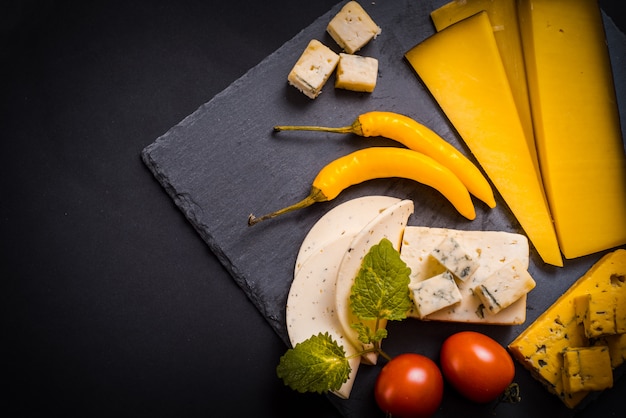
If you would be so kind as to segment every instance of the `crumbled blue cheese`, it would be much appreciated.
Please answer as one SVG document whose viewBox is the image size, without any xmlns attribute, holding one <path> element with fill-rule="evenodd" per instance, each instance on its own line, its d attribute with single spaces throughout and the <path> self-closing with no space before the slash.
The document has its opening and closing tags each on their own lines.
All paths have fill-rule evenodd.
<svg viewBox="0 0 626 418">
<path fill-rule="evenodd" d="M 288 82 L 310 98 L 315 99 L 321 92 L 322 88 L 326 83 L 335 69 L 339 61 L 339 55 L 321 42 L 313 38 L 309 43 L 293 67 L 288 76 Z"/>
<path fill-rule="evenodd" d="M 335 87 L 348 90 L 362 92 L 372 92 L 375 88 L 378 75 L 378 60 L 374 58 L 370 57 L 340 53 L 340 59 L 337 68 L 335 82 Z"/>
<path fill-rule="evenodd" d="M 432 250 L 431 255 L 433 257 L 460 280 L 465 281 L 469 279 L 479 267 L 479 263 L 474 260 L 470 254 L 465 251 L 454 237 L 448 236 L 441 241 L 439 245 Z"/>
<path fill-rule="evenodd" d="M 512 260 L 519 259 L 527 269 L 529 260 L 529 241 L 524 235 L 498 231 L 465 231 L 442 228 L 435 228 L 416 226 L 407 226 L 404 232 L 401 252 L 401 256 L 411 270 L 411 284 L 417 283 L 444 272 L 447 269 L 431 256 L 432 250 L 440 244 L 445 237 L 453 237 L 466 249 L 471 251 L 480 266 L 468 281 L 455 280 L 463 299 L 459 303 L 430 314 L 426 319 L 431 320 L 489 324 L 511 325 L 524 323 L 526 316 L 526 294 L 512 305 L 496 314 L 485 313 L 484 305 L 475 293 L 474 288 L 496 271 Z M 417 309 L 411 309 L 409 316 L 418 318 Z"/>
<path fill-rule="evenodd" d="M 340 11 L 339 13 L 332 18 L 327 27 L 327 31 L 330 35 L 345 52 L 352 54 L 359 50 L 371 40 L 381 33 L 381 29 L 372 19 L 357 1 L 349 1 Z"/>
<path fill-rule="evenodd" d="M 422 319 L 432 313 L 461 302 L 462 296 L 451 273 L 447 271 L 446 272 L 409 286 L 413 293 L 413 298 L 419 318 Z"/>
<path fill-rule="evenodd" d="M 498 270 L 488 277 L 479 285 L 474 289 L 476 294 L 481 299 L 488 313 L 495 314 L 506 308 L 525 295 L 537 285 L 522 263 L 518 260 L 514 260 Z"/>
</svg>

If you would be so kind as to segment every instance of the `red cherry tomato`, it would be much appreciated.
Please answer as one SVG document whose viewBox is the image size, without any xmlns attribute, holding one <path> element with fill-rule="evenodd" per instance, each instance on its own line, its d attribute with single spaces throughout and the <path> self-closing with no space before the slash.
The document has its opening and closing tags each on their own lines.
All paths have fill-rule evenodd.
<svg viewBox="0 0 626 418">
<path fill-rule="evenodd" d="M 432 416 L 437 410 L 442 401 L 443 393 L 443 377 L 440 370 L 434 361 L 422 355 L 413 353 L 405 353 L 395 357 L 382 368 L 375 385 L 375 398 L 378 405 L 383 411 L 395 417 L 404 418 L 424 418 Z"/>
<path fill-rule="evenodd" d="M 466 331 L 454 334 L 446 339 L 442 346 L 440 354 L 440 363 L 444 377 L 463 397 L 478 403 L 486 403 L 497 399 L 513 381 L 515 370 L 513 360 L 504 347 L 491 338 L 478 332 Z"/>
</svg>

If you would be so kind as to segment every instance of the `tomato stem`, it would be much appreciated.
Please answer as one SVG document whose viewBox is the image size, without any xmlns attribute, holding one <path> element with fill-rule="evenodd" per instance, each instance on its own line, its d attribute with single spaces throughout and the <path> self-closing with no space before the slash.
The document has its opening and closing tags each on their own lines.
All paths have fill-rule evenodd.
<svg viewBox="0 0 626 418">
<path fill-rule="evenodd" d="M 519 403 L 521 400 L 519 385 L 514 382 L 508 385 L 500 397 L 498 397 L 497 401 L 493 409 L 495 415 L 495 408 L 501 403 L 509 403 L 513 404 L 515 403 Z"/>
</svg>

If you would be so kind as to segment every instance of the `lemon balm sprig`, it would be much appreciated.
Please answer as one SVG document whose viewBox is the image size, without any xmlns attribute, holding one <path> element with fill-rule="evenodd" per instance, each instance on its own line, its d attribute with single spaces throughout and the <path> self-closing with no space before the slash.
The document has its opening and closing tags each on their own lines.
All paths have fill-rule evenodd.
<svg viewBox="0 0 626 418">
<path fill-rule="evenodd" d="M 370 352 L 376 352 L 388 360 L 390 356 L 381 349 L 381 341 L 387 337 L 387 330 L 380 325 L 387 320 L 401 320 L 406 318 L 412 303 L 408 286 L 409 282 L 410 270 L 401 258 L 398 252 L 387 238 L 383 238 L 380 243 L 372 246 L 364 258 L 360 269 L 351 290 L 350 301 L 351 311 L 360 321 L 351 325 L 359 332 L 359 341 L 372 347 L 355 354 L 354 357 Z M 277 367 L 277 374 L 286 385 L 299 392 L 313 392 L 322 393 L 339 390 L 348 379 L 351 369 L 344 348 L 327 333 L 319 333 L 297 344 L 282 356 Z"/>
</svg>

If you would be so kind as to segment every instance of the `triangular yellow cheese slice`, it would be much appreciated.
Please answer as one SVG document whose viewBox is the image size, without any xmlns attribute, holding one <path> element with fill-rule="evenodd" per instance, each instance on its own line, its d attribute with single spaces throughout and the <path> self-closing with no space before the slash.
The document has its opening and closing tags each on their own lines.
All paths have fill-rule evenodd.
<svg viewBox="0 0 626 418">
<path fill-rule="evenodd" d="M 496 42 L 524 131 L 529 149 L 539 176 L 539 167 L 535 145 L 532 120 L 522 47 L 517 14 L 517 0 L 454 0 L 432 11 L 430 15 L 436 29 L 440 31 L 451 25 L 482 11 L 486 11 L 492 26 Z"/>
<path fill-rule="evenodd" d="M 406 58 L 418 74 L 487 174 L 499 192 L 544 261 L 553 265 L 562 266 L 562 260 L 554 228 L 541 181 L 538 177 L 502 62 L 487 13 L 482 11 L 437 33 L 416 46 L 406 53 Z"/>
<path fill-rule="evenodd" d="M 621 245 L 626 243 L 626 161 L 610 60 L 600 10 L 596 0 L 522 0 L 520 4 L 519 14 L 537 146 L 545 190 L 555 224 L 561 250 L 565 258 L 574 258 Z"/>
</svg>

